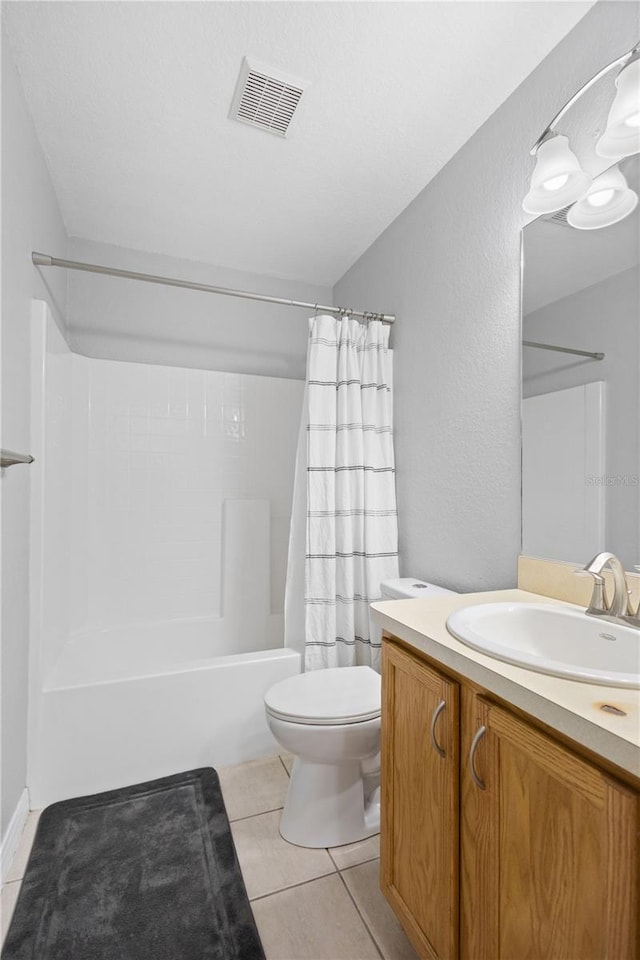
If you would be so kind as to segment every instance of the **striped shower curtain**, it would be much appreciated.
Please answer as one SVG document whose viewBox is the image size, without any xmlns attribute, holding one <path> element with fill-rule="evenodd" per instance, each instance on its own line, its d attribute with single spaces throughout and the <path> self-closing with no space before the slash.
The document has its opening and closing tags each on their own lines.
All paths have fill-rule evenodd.
<svg viewBox="0 0 640 960">
<path fill-rule="evenodd" d="M 306 391 L 300 442 L 305 447 L 299 453 L 294 504 L 306 507 L 304 577 L 304 630 L 305 670 L 365 663 L 380 670 L 380 640 L 370 628 L 369 604 L 380 597 L 380 581 L 398 576 L 397 521 L 392 423 L 392 353 L 388 345 L 390 328 L 376 320 L 364 325 L 351 318 L 338 319 L 322 315 L 310 321 Z M 300 484 L 305 484 L 306 497 L 301 496 Z M 294 560 L 290 553 L 289 574 Z"/>
</svg>

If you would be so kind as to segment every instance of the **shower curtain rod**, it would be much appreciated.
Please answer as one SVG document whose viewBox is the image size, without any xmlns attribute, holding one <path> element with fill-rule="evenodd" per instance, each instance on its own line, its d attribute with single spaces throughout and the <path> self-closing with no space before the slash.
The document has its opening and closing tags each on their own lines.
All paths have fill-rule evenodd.
<svg viewBox="0 0 640 960">
<path fill-rule="evenodd" d="M 568 354 L 587 357 L 599 361 L 605 359 L 605 354 L 601 352 L 592 352 L 571 348 L 564 347 L 543 343 L 523 340 L 523 346 L 552 351 Z"/>
<path fill-rule="evenodd" d="M 33 265 L 58 267 L 176 287 L 276 304 L 313 310 L 319 312 L 361 317 L 366 320 L 378 320 L 391 325 L 396 321 L 396 316 L 368 311 L 358 311 L 347 308 L 329 306 L 313 303 L 281 298 L 228 288 L 215 286 L 177 279 L 59 258 L 37 252 L 32 252 Z"/>
</svg>

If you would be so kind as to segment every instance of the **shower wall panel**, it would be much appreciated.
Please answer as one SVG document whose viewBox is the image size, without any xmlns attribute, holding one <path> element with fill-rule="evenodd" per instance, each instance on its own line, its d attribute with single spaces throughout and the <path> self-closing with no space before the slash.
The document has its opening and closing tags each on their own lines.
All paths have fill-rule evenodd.
<svg viewBox="0 0 640 960">
<path fill-rule="evenodd" d="M 71 353 L 43 305 L 34 305 L 34 440 L 38 446 L 34 491 L 42 490 L 39 504 L 34 504 L 34 558 L 34 576 L 40 578 L 38 612 L 42 678 L 47 677 L 68 635 L 128 625 L 183 620 L 214 621 L 214 647 L 229 653 L 283 646 L 284 590 L 295 454 L 304 383 L 295 380 L 93 359 Z M 243 569 L 243 550 L 255 585 L 255 604 L 245 595 L 231 598 L 223 567 L 230 545 L 224 543 L 224 515 L 228 515 L 227 538 L 236 527 L 244 531 L 232 553 L 237 568 Z M 265 611 L 260 625 L 256 620 L 257 607 Z"/>
<path fill-rule="evenodd" d="M 282 614 L 295 449 L 303 386 L 296 381 L 75 357 L 88 365 L 86 423 L 80 426 L 89 443 L 75 445 L 74 468 L 78 489 L 86 483 L 86 508 L 78 502 L 75 558 L 86 558 L 77 576 L 86 578 L 86 610 L 77 608 L 76 619 L 92 627 L 137 622 L 221 616 L 223 504 L 226 499 L 268 500 L 270 519 L 270 565 L 263 572 L 265 582 L 272 581 L 271 614 Z"/>
</svg>

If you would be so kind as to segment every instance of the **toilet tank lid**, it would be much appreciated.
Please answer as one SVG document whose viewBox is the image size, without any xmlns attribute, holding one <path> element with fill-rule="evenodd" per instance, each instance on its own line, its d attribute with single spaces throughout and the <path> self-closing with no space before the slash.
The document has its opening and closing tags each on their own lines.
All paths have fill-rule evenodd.
<svg viewBox="0 0 640 960">
<path fill-rule="evenodd" d="M 422 581 L 415 578 L 398 578 L 384 581 L 381 584 L 381 591 L 383 599 L 416 598 L 422 598 L 434 596 L 440 594 L 455 594 L 456 592 L 435 584 Z"/>
</svg>

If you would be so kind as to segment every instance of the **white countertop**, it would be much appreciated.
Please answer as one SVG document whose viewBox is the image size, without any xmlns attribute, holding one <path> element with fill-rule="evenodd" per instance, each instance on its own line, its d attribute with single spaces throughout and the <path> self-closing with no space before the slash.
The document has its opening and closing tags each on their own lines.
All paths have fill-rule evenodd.
<svg viewBox="0 0 640 960">
<path fill-rule="evenodd" d="M 492 658 L 467 646 L 452 636 L 446 629 L 446 619 L 453 611 L 473 604 L 503 602 L 543 603 L 581 609 L 561 601 L 515 589 L 468 594 L 435 596 L 429 599 L 390 600 L 372 604 L 374 622 L 415 649 L 473 682 L 635 776 L 640 778 L 640 691 L 585 683 L 535 672 Z M 625 711 L 626 715 L 622 717 L 600 710 L 601 704 L 609 704 Z"/>
</svg>

